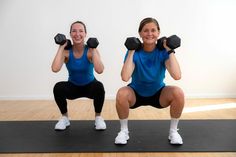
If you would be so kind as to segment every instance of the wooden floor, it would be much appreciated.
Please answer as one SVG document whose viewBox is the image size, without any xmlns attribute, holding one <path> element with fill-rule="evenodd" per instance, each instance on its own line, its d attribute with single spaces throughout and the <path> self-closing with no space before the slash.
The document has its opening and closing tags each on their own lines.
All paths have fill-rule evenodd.
<svg viewBox="0 0 236 157">
<path fill-rule="evenodd" d="M 12 101 L 0 101 L 0 121 L 19 120 L 57 120 L 60 116 L 59 111 L 54 101 L 55 100 L 31 100 L 33 101 L 25 100 L 16 100 Z M 203 157 L 236 157 L 236 153 L 231 152 L 223 153 L 216 152 L 204 153 L 171 153 L 165 152 L 167 153 L 42 153 L 10 154 L 0 154 L 0 157 Z M 224 108 L 220 109 L 212 109 L 200 111 L 184 112 L 182 115 L 181 119 L 236 119 L 236 108 Z M 78 99 L 73 101 L 68 101 L 69 116 L 71 120 L 76 120 L 80 119 L 87 120 L 94 120 L 94 114 L 93 101 L 86 99 Z M 169 108 L 164 109 L 160 110 L 148 106 L 146 107 L 141 107 L 137 109 L 130 111 L 129 119 L 138 119 L 142 120 L 147 119 L 169 119 Z M 236 99 L 186 99 L 185 109 L 200 107 L 206 107 L 210 106 L 223 104 L 236 103 Z M 115 100 L 106 100 L 104 106 L 103 110 L 102 115 L 106 120 L 118 120 L 118 118 L 115 107 Z"/>
</svg>

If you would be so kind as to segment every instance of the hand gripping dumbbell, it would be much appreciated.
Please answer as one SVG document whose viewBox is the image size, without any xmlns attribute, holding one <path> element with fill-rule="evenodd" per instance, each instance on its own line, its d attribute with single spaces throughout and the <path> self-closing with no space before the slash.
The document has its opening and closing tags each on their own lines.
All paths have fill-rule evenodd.
<svg viewBox="0 0 236 157">
<path fill-rule="evenodd" d="M 176 48 L 180 47 L 181 43 L 181 39 L 176 35 L 171 35 L 173 36 L 167 37 L 169 38 L 163 37 L 159 39 L 158 39 L 157 43 L 157 47 L 159 50 L 163 50 L 165 49 L 163 45 L 165 39 L 166 41 L 166 45 L 172 50 L 176 49 Z"/>
<path fill-rule="evenodd" d="M 69 50 L 72 46 L 71 41 L 68 39 L 65 38 L 67 37 L 63 34 L 58 33 L 54 38 L 56 44 L 62 45 L 66 43 L 67 41 L 67 44 L 65 48 L 65 50 Z M 97 47 L 99 43 L 97 39 L 98 38 L 89 38 L 87 42 L 88 47 L 91 48 L 95 48 Z"/>
<path fill-rule="evenodd" d="M 125 45 L 128 50 L 139 50 L 137 49 L 141 48 L 142 44 L 140 40 L 138 38 L 134 37 L 128 37 L 125 42 Z"/>
<path fill-rule="evenodd" d="M 60 45 L 64 45 L 67 41 L 67 44 L 65 48 L 65 50 L 69 50 L 72 46 L 71 41 L 68 39 L 65 38 L 67 37 L 63 34 L 58 33 L 54 38 L 56 44 Z"/>
<path fill-rule="evenodd" d="M 180 47 L 181 43 L 181 39 L 176 35 L 171 35 L 173 36 L 167 37 L 169 38 L 163 37 L 159 39 L 158 38 L 157 44 L 157 48 L 161 50 L 164 50 L 165 49 L 163 45 L 164 40 L 166 40 L 166 43 L 169 48 L 173 50 L 179 47 Z M 142 44 L 140 40 L 138 38 L 134 37 L 128 37 L 125 42 L 125 46 L 126 46 L 128 50 L 136 50 L 140 48 L 141 48 Z"/>
<path fill-rule="evenodd" d="M 99 44 L 99 43 L 97 39 L 98 38 L 89 38 L 87 41 L 87 46 L 90 48 L 96 48 Z"/>
</svg>

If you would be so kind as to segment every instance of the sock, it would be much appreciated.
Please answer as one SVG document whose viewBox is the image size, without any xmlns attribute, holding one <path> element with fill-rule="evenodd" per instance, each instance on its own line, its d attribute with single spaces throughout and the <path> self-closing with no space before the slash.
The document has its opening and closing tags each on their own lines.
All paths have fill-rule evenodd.
<svg viewBox="0 0 236 157">
<path fill-rule="evenodd" d="M 101 116 L 95 116 L 95 120 L 101 118 Z"/>
<path fill-rule="evenodd" d="M 170 127 L 170 132 L 173 132 L 178 130 L 178 125 L 179 119 L 177 118 L 171 118 Z"/>
<path fill-rule="evenodd" d="M 97 122 L 101 120 L 103 120 L 102 116 L 95 116 L 95 122 Z"/>
<path fill-rule="evenodd" d="M 120 119 L 121 131 L 128 131 L 128 119 L 127 118 L 125 119 Z"/>
</svg>

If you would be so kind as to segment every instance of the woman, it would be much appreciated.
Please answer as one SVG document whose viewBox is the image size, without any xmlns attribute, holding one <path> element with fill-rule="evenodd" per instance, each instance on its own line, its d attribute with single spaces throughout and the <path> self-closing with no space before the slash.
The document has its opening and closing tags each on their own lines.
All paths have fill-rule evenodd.
<svg viewBox="0 0 236 157">
<path fill-rule="evenodd" d="M 164 50 L 159 50 L 156 45 L 160 32 L 160 28 L 158 23 L 156 19 L 152 18 L 145 18 L 140 22 L 139 29 L 139 34 L 142 39 L 143 43 L 141 48 L 137 50 L 130 50 L 126 53 L 124 64 L 122 68 L 121 74 L 122 80 L 127 82 L 131 77 L 132 79 L 131 83 L 127 86 L 120 88 L 117 93 L 116 100 L 116 107 L 120 122 L 121 127 L 120 131 L 115 139 L 115 144 L 126 144 L 129 139 L 128 123 L 129 109 L 133 109 L 145 105 L 150 105 L 154 107 L 159 109 L 164 108 L 170 106 L 170 112 L 171 120 L 169 134 L 168 138 L 171 144 L 183 144 L 183 140 L 177 131 L 178 124 L 184 105 L 184 94 L 182 90 L 178 87 L 174 86 L 166 86 L 163 81 L 165 77 L 166 68 L 169 73 L 173 79 L 178 80 L 181 78 L 181 72 L 180 67 L 176 58 L 173 50 L 166 46 L 166 41 L 163 42 Z"/>
<path fill-rule="evenodd" d="M 101 117 L 101 113 L 104 101 L 105 93 L 104 87 L 102 83 L 97 80 L 94 76 L 94 71 L 99 74 L 103 73 L 104 66 L 101 60 L 99 52 L 96 48 L 90 48 L 86 45 L 84 43 L 87 32 L 86 31 L 86 27 L 84 23 L 80 21 L 75 21 L 77 22 L 72 23 L 70 29 L 70 36 L 73 42 L 72 47 L 68 50 L 65 49 L 67 42 L 63 45 L 59 46 L 51 67 L 53 72 L 59 72 L 65 62 L 69 75 L 68 81 L 64 81 L 56 83 L 53 90 L 55 100 L 61 112 L 62 116 L 55 126 L 55 130 L 64 130 L 71 125 L 68 117 L 67 104 L 67 99 L 74 99 L 84 97 L 88 98 L 93 99 L 95 111 L 95 130 L 102 130 L 106 129 L 106 125 L 103 118 Z"/>
</svg>

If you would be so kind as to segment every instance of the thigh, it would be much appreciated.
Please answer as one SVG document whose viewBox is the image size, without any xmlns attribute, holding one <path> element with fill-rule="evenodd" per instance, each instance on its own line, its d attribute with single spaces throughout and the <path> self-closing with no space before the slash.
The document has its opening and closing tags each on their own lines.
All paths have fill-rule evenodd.
<svg viewBox="0 0 236 157">
<path fill-rule="evenodd" d="M 135 92 L 134 91 L 131 87 L 127 86 L 123 86 L 125 87 L 120 88 L 117 93 L 116 100 L 117 101 L 122 103 L 123 102 L 127 102 L 128 100 L 129 106 L 130 107 L 131 107 L 135 104 L 136 100 Z"/>
<path fill-rule="evenodd" d="M 58 92 L 59 93 L 61 94 L 59 95 L 63 95 L 68 99 L 73 99 L 78 98 L 81 93 L 78 87 L 79 86 L 77 86 L 72 83 L 68 81 L 61 81 L 63 82 L 58 82 L 54 87 L 54 93 Z"/>
<path fill-rule="evenodd" d="M 160 105 L 163 107 L 168 107 L 170 105 L 171 101 L 175 100 L 176 99 L 183 99 L 184 95 L 183 96 L 183 92 L 179 87 L 175 86 L 165 86 L 162 91 L 160 97 L 159 102 L 160 100 Z"/>
<path fill-rule="evenodd" d="M 94 98 L 94 97 L 96 94 L 99 95 L 101 94 L 104 95 L 105 91 L 103 84 L 99 81 L 97 81 L 96 79 L 90 83 L 89 84 L 84 86 L 83 88 L 84 92 L 83 91 L 84 95 L 82 96 L 90 98 Z"/>
</svg>

